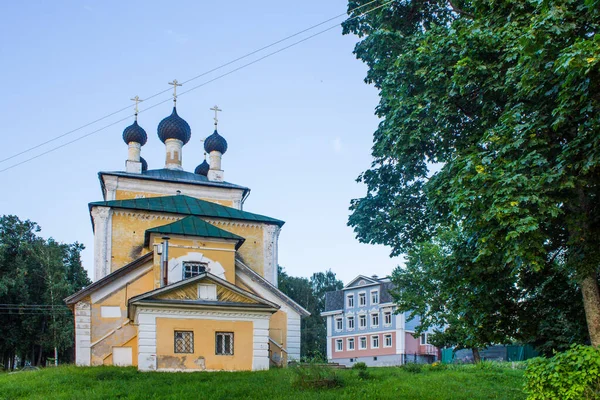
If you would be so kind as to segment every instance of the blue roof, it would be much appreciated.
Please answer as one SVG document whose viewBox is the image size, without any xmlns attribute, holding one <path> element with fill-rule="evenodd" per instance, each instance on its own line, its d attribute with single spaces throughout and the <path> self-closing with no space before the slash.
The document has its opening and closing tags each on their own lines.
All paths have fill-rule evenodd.
<svg viewBox="0 0 600 400">
<path fill-rule="evenodd" d="M 162 181 L 175 182 L 228 188 L 239 189 L 249 193 L 250 189 L 246 187 L 227 182 L 219 182 L 211 181 L 205 176 L 181 170 L 176 170 L 163 168 L 143 171 L 141 174 L 135 173 L 130 173 L 122 171 L 106 171 L 98 173 L 100 179 L 102 184 L 102 175 L 110 175 L 135 178 Z"/>
</svg>

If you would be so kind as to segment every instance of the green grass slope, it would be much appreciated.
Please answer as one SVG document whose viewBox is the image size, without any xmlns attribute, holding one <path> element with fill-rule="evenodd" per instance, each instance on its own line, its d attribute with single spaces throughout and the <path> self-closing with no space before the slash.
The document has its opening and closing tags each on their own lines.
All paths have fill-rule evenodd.
<svg viewBox="0 0 600 400">
<path fill-rule="evenodd" d="M 302 390 L 293 387 L 294 372 L 291 368 L 256 372 L 170 373 L 159 372 L 145 373 L 139 372 L 134 368 L 65 366 L 35 371 L 0 375 L 0 399 L 81 399 L 85 400 L 106 399 L 273 399 L 431 399 L 524 399 L 523 387 L 523 371 L 504 368 L 485 370 L 474 368 L 453 368 L 441 371 L 427 371 L 420 373 L 411 373 L 399 368 L 369 368 L 369 379 L 359 379 L 357 371 L 345 370 L 337 372 L 343 381 L 341 388 L 319 390 L 311 389 Z"/>
</svg>

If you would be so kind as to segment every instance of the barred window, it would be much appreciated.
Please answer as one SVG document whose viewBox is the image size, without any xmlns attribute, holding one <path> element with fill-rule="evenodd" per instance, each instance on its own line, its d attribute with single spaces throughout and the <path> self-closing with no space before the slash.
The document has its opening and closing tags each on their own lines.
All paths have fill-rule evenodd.
<svg viewBox="0 0 600 400">
<path fill-rule="evenodd" d="M 216 332 L 216 346 L 215 355 L 234 355 L 234 332 Z"/>
<path fill-rule="evenodd" d="M 193 331 L 174 331 L 174 353 L 194 353 L 194 338 Z"/>
<path fill-rule="evenodd" d="M 194 277 L 206 271 L 206 269 L 208 265 L 207 263 L 195 262 L 183 262 L 183 279 L 186 279 Z"/>
</svg>

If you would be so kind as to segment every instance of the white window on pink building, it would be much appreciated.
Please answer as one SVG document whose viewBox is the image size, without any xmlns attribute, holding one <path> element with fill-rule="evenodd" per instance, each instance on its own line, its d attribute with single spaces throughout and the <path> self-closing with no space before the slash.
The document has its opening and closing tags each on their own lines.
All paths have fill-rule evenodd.
<svg viewBox="0 0 600 400">
<path fill-rule="evenodd" d="M 343 340 L 341 339 L 337 339 L 336 342 L 336 352 L 343 351 Z"/>
<path fill-rule="evenodd" d="M 392 347 L 392 336 L 391 334 L 388 334 L 384 335 L 384 347 Z"/>
<path fill-rule="evenodd" d="M 363 336 L 359 338 L 359 349 L 362 350 L 366 349 L 367 347 L 367 338 Z"/>
<path fill-rule="evenodd" d="M 427 333 L 423 333 L 420 338 L 420 344 L 423 345 L 427 345 L 428 343 L 428 335 Z"/>
<path fill-rule="evenodd" d="M 371 348 L 373 349 L 375 349 L 379 348 L 379 336 L 377 335 L 375 335 L 371 337 Z"/>
<path fill-rule="evenodd" d="M 355 348 L 354 338 L 348 338 L 347 341 L 347 350 L 350 351 L 354 350 Z"/>
</svg>

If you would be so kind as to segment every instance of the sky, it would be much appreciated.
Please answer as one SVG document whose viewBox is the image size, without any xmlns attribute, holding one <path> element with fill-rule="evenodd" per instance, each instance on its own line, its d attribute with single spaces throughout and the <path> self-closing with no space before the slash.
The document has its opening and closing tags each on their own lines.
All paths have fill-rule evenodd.
<svg viewBox="0 0 600 400">
<path fill-rule="evenodd" d="M 0 163 L 0 170 L 38 155 L 42 156 L 0 173 L 0 214 L 13 214 L 39 223 L 42 236 L 68 243 L 79 242 L 87 246 L 82 255 L 85 269 L 90 273 L 93 267 L 93 235 L 87 203 L 102 200 L 98 171 L 124 170 L 128 148 L 122 139 L 122 130 L 133 122 L 133 103 L 128 100 L 138 94 L 143 100 L 167 88 L 173 79 L 184 81 L 346 11 L 347 3 L 342 0 L 307 0 L 299 3 L 271 0 L 215 2 L 201 1 L 54 1 L 0 2 L 0 72 L 4 94 L 0 99 L 1 160 L 131 105 L 127 110 L 22 155 Z M 403 260 L 389 258 L 390 248 L 359 243 L 348 223 L 350 199 L 365 196 L 366 188 L 355 179 L 371 165 L 372 135 L 379 121 L 373 112 L 378 102 L 377 89 L 364 83 L 367 67 L 352 54 L 358 37 L 342 34 L 341 26 L 221 78 L 217 77 L 336 23 L 344 21 L 340 18 L 274 47 L 185 84 L 179 92 L 203 85 L 177 99 L 178 114 L 191 125 L 192 137 L 183 150 L 183 168 L 191 172 L 203 159 L 202 140 L 213 132 L 213 114 L 209 109 L 216 104 L 223 110 L 219 117 L 219 132 L 230 144 L 222 162 L 226 181 L 252 188 L 243 209 L 286 221 L 279 239 L 279 262 L 289 275 L 306 277 L 329 268 L 346 283 L 359 274 L 386 276 Z M 150 169 L 163 168 L 165 150 L 156 133 L 158 122 L 171 113 L 172 102 L 168 101 L 140 113 L 139 122 L 150 138 L 141 151 Z M 141 110 L 170 98 L 169 91 L 139 104 Z M 112 123 L 116 124 L 47 154 L 41 154 Z"/>
</svg>

